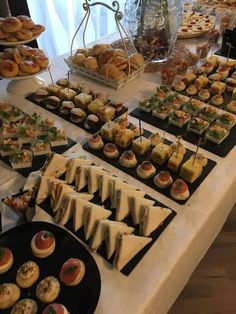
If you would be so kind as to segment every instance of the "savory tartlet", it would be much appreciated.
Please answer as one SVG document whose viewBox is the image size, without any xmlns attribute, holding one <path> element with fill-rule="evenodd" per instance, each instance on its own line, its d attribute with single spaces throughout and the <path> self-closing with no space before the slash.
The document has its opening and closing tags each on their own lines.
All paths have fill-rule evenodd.
<svg viewBox="0 0 236 314">
<path fill-rule="evenodd" d="M 177 179 L 172 185 L 170 191 L 171 197 L 176 200 L 186 200 L 190 195 L 188 186 L 185 182 L 185 181 L 181 179 Z"/>
<path fill-rule="evenodd" d="M 12 306 L 17 302 L 20 297 L 20 293 L 21 293 L 19 288 L 16 284 L 10 283 L 5 283 L 0 285 L 0 308 L 1 310 L 10 308 Z"/>
<path fill-rule="evenodd" d="M 38 310 L 38 308 L 37 304 L 33 299 L 25 298 L 16 303 L 12 309 L 10 314 L 36 314 Z"/>
<path fill-rule="evenodd" d="M 136 171 L 138 176 L 142 178 L 142 179 L 146 179 L 150 178 L 154 176 L 156 172 L 156 169 L 151 162 L 146 160 L 147 161 L 143 161 L 137 168 Z"/>
<path fill-rule="evenodd" d="M 50 255 L 54 252 L 56 242 L 54 236 L 51 232 L 44 230 L 41 231 L 35 234 L 31 241 L 31 245 L 32 253 L 37 257 L 41 258 L 45 258 Z"/>
<path fill-rule="evenodd" d="M 121 166 L 128 168 L 132 168 L 136 167 L 137 163 L 137 160 L 135 155 L 133 151 L 130 150 L 128 151 L 123 152 L 119 159 L 119 162 Z"/>
<path fill-rule="evenodd" d="M 161 172 L 157 174 L 154 178 L 154 184 L 159 188 L 164 189 L 168 187 L 172 184 L 173 180 L 171 176 L 168 171 L 161 171 Z"/>
<path fill-rule="evenodd" d="M 54 301 L 58 296 L 60 292 L 60 284 L 58 280 L 54 277 L 53 276 L 49 276 L 40 281 L 36 288 L 36 295 L 39 300 L 44 303 L 50 303 Z"/>
<path fill-rule="evenodd" d="M 83 278 L 85 273 L 85 265 L 82 260 L 75 258 L 70 258 L 63 264 L 61 268 L 59 278 L 60 276 L 60 281 L 64 283 L 65 285 L 70 286 L 75 286 L 79 284 Z"/>
<path fill-rule="evenodd" d="M 2 274 L 8 271 L 11 267 L 13 263 L 13 256 L 12 252 L 9 248 L 5 247 L 0 247 L 0 274 Z"/>
<path fill-rule="evenodd" d="M 30 287 L 38 280 L 39 276 L 39 268 L 37 264 L 33 261 L 30 260 L 21 265 L 18 270 L 16 276 L 16 281 L 19 287 L 20 286 L 22 288 L 28 288 Z"/>
</svg>

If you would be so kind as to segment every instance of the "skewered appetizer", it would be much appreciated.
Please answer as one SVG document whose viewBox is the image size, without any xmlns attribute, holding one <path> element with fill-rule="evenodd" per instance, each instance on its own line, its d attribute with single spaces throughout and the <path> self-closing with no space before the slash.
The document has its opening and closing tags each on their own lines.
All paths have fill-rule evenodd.
<svg viewBox="0 0 236 314">
<path fill-rule="evenodd" d="M 15 284 L 9 283 L 5 283 L 1 285 L 0 286 L 0 309 L 7 309 L 14 305 L 20 297 L 20 291 L 19 287 Z"/>
<path fill-rule="evenodd" d="M 132 168 L 136 167 L 137 163 L 137 160 L 135 154 L 134 155 L 133 151 L 130 150 L 128 151 L 123 152 L 119 159 L 119 162 L 121 166 L 128 168 Z"/>
<path fill-rule="evenodd" d="M 214 107 L 210 106 L 206 106 L 206 108 L 205 106 L 201 112 L 200 112 L 199 116 L 200 118 L 205 120 L 211 123 L 212 122 L 217 118 L 218 114 L 218 112 Z"/>
<path fill-rule="evenodd" d="M 219 116 L 218 117 L 216 121 L 217 124 L 227 129 L 228 129 L 232 128 L 235 123 L 235 119 L 233 115 L 226 112 L 224 113 L 223 113 Z"/>
<path fill-rule="evenodd" d="M 178 172 L 179 168 L 184 156 L 180 153 L 174 152 L 171 156 L 169 160 L 168 159 L 168 163 L 167 167 L 175 172 Z"/>
<path fill-rule="evenodd" d="M 172 185 L 170 191 L 171 197 L 176 200 L 186 200 L 189 196 L 190 195 L 189 191 L 188 186 L 185 182 L 185 181 L 181 179 L 177 179 Z"/>
<path fill-rule="evenodd" d="M 156 172 L 156 168 L 154 167 L 150 161 L 146 161 L 146 160 L 142 162 L 141 165 L 138 166 L 136 170 L 138 176 L 144 179 L 146 179 L 150 178 L 154 176 Z"/>
<path fill-rule="evenodd" d="M 32 167 L 32 161 L 33 159 L 32 152 L 29 150 L 24 149 L 19 152 L 13 154 L 9 157 L 9 161 L 13 169 L 30 168 Z"/>
<path fill-rule="evenodd" d="M 219 144 L 226 138 L 229 133 L 229 131 L 223 127 L 217 124 L 215 124 L 210 126 L 206 133 L 206 138 L 211 141 L 215 143 Z"/>
<path fill-rule="evenodd" d="M 192 155 L 189 160 L 191 162 L 198 163 L 203 167 L 205 167 L 207 165 L 208 161 L 207 157 L 204 154 L 200 153 L 196 153 Z"/>
<path fill-rule="evenodd" d="M 52 153 L 51 152 L 51 148 L 48 136 L 44 136 L 42 135 L 38 137 L 31 143 L 31 149 L 32 151 L 34 156 L 38 156 L 48 154 Z"/>
<path fill-rule="evenodd" d="M 112 121 L 108 121 L 110 122 L 106 122 L 101 128 L 100 131 L 102 138 L 108 141 L 114 142 L 115 136 L 117 132 L 120 127 L 119 126 L 116 122 Z"/>
<path fill-rule="evenodd" d="M 149 137 L 150 142 L 151 146 L 155 146 L 162 142 L 162 138 L 160 137 L 159 133 L 152 133 Z"/>
<path fill-rule="evenodd" d="M 38 280 L 39 276 L 39 268 L 37 264 L 33 261 L 30 260 L 21 265 L 17 272 L 16 277 L 16 281 L 18 285 L 22 288 L 28 288 L 30 287 Z"/>
<path fill-rule="evenodd" d="M 80 108 L 73 108 L 72 110 L 71 108 L 70 114 L 70 118 L 72 122 L 77 123 L 81 123 L 86 119 L 86 115 L 85 111 Z"/>
<path fill-rule="evenodd" d="M 60 284 L 58 280 L 54 277 L 53 276 L 49 276 L 42 280 L 41 280 L 37 286 L 36 291 L 36 295 L 38 299 L 44 303 L 50 303 L 54 301 L 58 296 L 60 292 Z"/>
<path fill-rule="evenodd" d="M 157 174 L 154 178 L 154 184 L 158 187 L 162 189 L 164 189 L 170 186 L 173 182 L 173 180 L 171 176 L 168 171 L 161 171 L 161 172 Z"/>
<path fill-rule="evenodd" d="M 108 158 L 115 159 L 113 158 L 118 158 L 119 154 L 119 152 L 116 145 L 113 143 L 108 143 L 104 145 L 103 151 L 104 155 Z"/>
<path fill-rule="evenodd" d="M 195 163 L 194 160 L 190 160 L 190 159 L 183 164 L 180 170 L 180 176 L 185 180 L 191 183 L 192 183 L 201 175 L 202 171 L 202 167 L 199 163 Z"/>
<path fill-rule="evenodd" d="M 190 120 L 191 116 L 189 113 L 179 110 L 176 110 L 170 115 L 169 120 L 169 122 L 174 125 L 180 127 L 181 127 L 185 124 Z"/>
<path fill-rule="evenodd" d="M 221 82 L 215 82 L 211 84 L 210 92 L 213 94 L 214 94 L 218 95 L 221 94 L 225 91 L 226 85 L 225 83 Z"/>
<path fill-rule="evenodd" d="M 135 138 L 143 135 L 144 133 L 144 132 L 143 128 L 139 128 L 139 127 L 133 124 L 130 126 L 130 129 L 134 132 L 134 136 Z"/>
<path fill-rule="evenodd" d="M 31 245 L 32 253 L 37 257 L 41 258 L 45 258 L 53 253 L 55 248 L 55 238 L 53 234 L 52 233 L 48 231 L 43 230 L 34 235 L 34 236 L 31 241 Z"/>
<path fill-rule="evenodd" d="M 13 263 L 13 256 L 12 252 L 9 248 L 5 247 L 0 247 L 0 274 L 2 274 L 8 271 L 11 267 Z"/>
<path fill-rule="evenodd" d="M 217 72 L 221 75 L 221 79 L 224 80 L 229 76 L 229 72 L 230 68 L 226 65 L 228 64 L 222 64 L 218 67 Z"/>
<path fill-rule="evenodd" d="M 200 90 L 206 87 L 209 81 L 209 79 L 204 75 L 200 75 L 195 81 L 195 83 L 194 83 L 198 90 Z"/>
<path fill-rule="evenodd" d="M 75 286 L 79 284 L 83 278 L 85 273 L 85 267 L 84 263 L 80 259 L 74 258 L 70 258 L 63 264 L 61 269 L 60 272 L 60 281 L 64 283 L 65 285 L 70 286 Z"/>
<path fill-rule="evenodd" d="M 34 300 L 27 298 L 21 300 L 15 304 L 11 311 L 11 314 L 27 313 L 28 314 L 36 314 L 38 310 L 38 308 L 37 304 Z"/>
<path fill-rule="evenodd" d="M 160 165 L 164 164 L 170 157 L 172 152 L 171 149 L 172 148 L 168 145 L 163 143 L 159 143 L 161 144 L 156 145 L 152 151 L 151 155 L 151 159 L 155 162 Z"/>
<path fill-rule="evenodd" d="M 186 151 L 186 149 L 184 145 L 185 144 L 183 144 L 179 141 L 175 142 L 173 142 L 170 146 L 170 147 L 173 153 L 174 152 L 178 153 L 184 155 L 185 155 Z"/>
<path fill-rule="evenodd" d="M 189 130 L 195 133 L 200 135 L 208 128 L 209 124 L 208 122 L 204 120 L 197 117 L 196 117 L 192 119 L 191 119 L 188 125 L 188 130 Z"/>
<path fill-rule="evenodd" d="M 42 314 L 69 314 L 69 313 L 65 306 L 61 304 L 57 303 L 53 303 L 49 305 L 43 310 Z"/>
<path fill-rule="evenodd" d="M 150 140 L 143 136 L 141 136 L 137 138 L 133 141 L 132 147 L 132 151 L 140 155 L 144 155 L 148 150 L 149 152 L 150 146 Z"/>
<path fill-rule="evenodd" d="M 132 130 L 128 129 L 122 129 L 118 130 L 115 136 L 115 144 L 120 147 L 125 148 L 126 148 L 133 142 L 134 138 L 134 132 Z"/>
<path fill-rule="evenodd" d="M 95 135 L 90 136 L 88 143 L 89 147 L 94 150 L 99 150 L 103 148 L 104 144 L 104 143 L 100 135 L 99 134 L 95 134 Z"/>
<path fill-rule="evenodd" d="M 68 145 L 68 141 L 67 136 L 65 132 L 65 130 L 57 128 L 58 127 L 52 127 L 49 129 L 49 133 L 50 143 L 52 147 Z"/>
</svg>

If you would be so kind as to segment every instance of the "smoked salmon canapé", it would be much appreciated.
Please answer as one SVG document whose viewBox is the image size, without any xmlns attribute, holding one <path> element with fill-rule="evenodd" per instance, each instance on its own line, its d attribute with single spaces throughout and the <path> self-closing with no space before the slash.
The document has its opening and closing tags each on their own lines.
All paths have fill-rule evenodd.
<svg viewBox="0 0 236 314">
<path fill-rule="evenodd" d="M 11 267 L 13 263 L 13 256 L 12 252 L 9 248 L 5 247 L 0 247 L 0 274 L 2 274 L 8 271 Z"/>
<path fill-rule="evenodd" d="M 32 253 L 37 257 L 41 258 L 45 258 L 53 253 L 55 249 L 55 245 L 56 243 L 54 235 L 50 232 L 45 230 L 43 230 L 34 235 L 34 236 L 31 241 L 31 245 Z"/>
<path fill-rule="evenodd" d="M 70 258 L 63 264 L 60 273 L 60 281 L 66 285 L 69 286 L 75 286 L 79 284 L 83 278 L 85 273 L 85 267 L 84 262 L 76 258 Z"/>
</svg>

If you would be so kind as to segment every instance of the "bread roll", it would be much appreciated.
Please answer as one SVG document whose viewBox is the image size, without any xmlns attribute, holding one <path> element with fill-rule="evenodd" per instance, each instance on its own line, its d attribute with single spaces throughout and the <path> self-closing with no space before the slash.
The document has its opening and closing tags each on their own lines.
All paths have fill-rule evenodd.
<svg viewBox="0 0 236 314">
<path fill-rule="evenodd" d="M 27 29 L 31 29 L 33 28 L 35 24 L 34 23 L 30 17 L 25 15 L 20 15 L 16 17 L 21 21 L 22 25 L 22 28 Z"/>
<path fill-rule="evenodd" d="M 16 32 L 22 28 L 22 24 L 20 20 L 18 18 L 14 17 L 6 17 L 1 26 L 2 31 L 6 33 L 12 33 Z"/>
<path fill-rule="evenodd" d="M 7 77 L 14 77 L 18 75 L 19 69 L 18 65 L 14 61 L 10 60 L 2 60 L 0 66 L 0 72 L 2 76 Z"/>
</svg>

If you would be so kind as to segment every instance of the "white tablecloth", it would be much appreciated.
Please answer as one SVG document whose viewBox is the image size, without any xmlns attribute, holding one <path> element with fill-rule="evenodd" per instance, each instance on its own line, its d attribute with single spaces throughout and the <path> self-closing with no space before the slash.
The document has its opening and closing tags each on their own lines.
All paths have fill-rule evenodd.
<svg viewBox="0 0 236 314">
<path fill-rule="evenodd" d="M 182 206 L 177 204 L 173 201 L 114 168 L 106 164 L 107 169 L 119 175 L 124 179 L 142 189 L 148 194 L 174 209 L 178 214 L 128 277 L 113 269 L 98 255 L 93 254 L 100 270 L 102 283 L 100 299 L 96 310 L 96 314 L 142 314 L 166 313 L 184 286 L 194 269 L 209 247 L 221 228 L 235 202 L 236 170 L 235 172 L 236 149 L 234 148 L 224 159 L 207 152 L 204 152 L 208 157 L 216 161 L 217 165 L 196 191 L 186 204 Z M 93 82 L 81 79 L 82 83 L 93 88 L 97 91 L 107 92 L 111 97 L 125 101 L 130 110 L 135 107 L 139 99 L 143 98 L 151 92 L 159 81 L 158 74 L 145 74 L 119 91 L 116 91 Z M 25 179 L 2 163 L 0 163 L 0 197 L 13 193 L 23 186 Z M 15 105 L 30 113 L 41 112 L 44 117 L 50 115 L 47 111 L 26 100 L 21 96 L 10 94 L 6 92 L 8 81 L 4 80 L 0 82 L 1 97 L 8 99 Z M 55 116 L 58 125 L 62 125 L 70 137 L 79 143 L 69 151 L 76 152 L 81 149 L 81 145 L 86 139 L 88 135 L 82 130 L 67 122 Z M 68 70 L 61 57 L 51 63 L 51 69 L 54 79 L 62 78 Z M 4 227 L 10 228 L 13 218 L 8 216 L 3 218 Z M 50 78 L 47 72 L 40 76 L 49 84 Z M 143 123 L 143 127 L 153 131 L 158 131 L 158 129 Z M 167 139 L 174 140 L 174 136 L 167 134 Z M 192 144 L 186 143 L 187 147 L 193 149 Z M 72 76 L 72 80 L 78 80 L 77 76 Z M 98 160 L 100 165 L 105 165 L 103 161 Z M 134 118 L 130 118 L 131 121 L 138 122 Z M 97 162 L 97 158 L 91 156 Z"/>
</svg>

